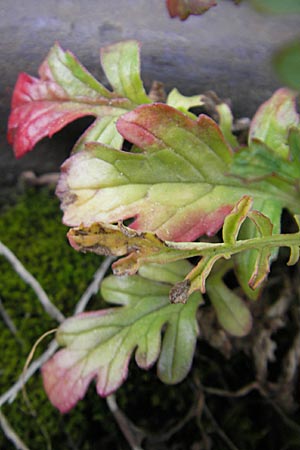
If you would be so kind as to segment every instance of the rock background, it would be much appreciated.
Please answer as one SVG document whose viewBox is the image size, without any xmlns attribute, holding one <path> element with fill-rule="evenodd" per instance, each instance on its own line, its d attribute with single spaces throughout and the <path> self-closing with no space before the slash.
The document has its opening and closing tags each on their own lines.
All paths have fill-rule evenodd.
<svg viewBox="0 0 300 450">
<path fill-rule="evenodd" d="M 103 82 L 104 78 L 99 65 L 99 48 L 107 44 L 131 38 L 139 40 L 142 45 L 142 77 L 148 89 L 153 79 L 164 81 L 167 91 L 176 86 L 186 95 L 213 89 L 223 98 L 231 97 L 234 111 L 237 116 L 251 116 L 261 102 L 265 100 L 280 84 L 272 72 L 270 60 L 273 50 L 295 36 L 300 24 L 300 17 L 260 15 L 251 9 L 246 0 L 236 7 L 231 0 L 220 0 L 220 4 L 201 17 L 191 17 L 185 22 L 169 18 L 164 0 L 89 0 L 85 3 L 81 0 L 18 0 L 12 2 L 2 0 L 0 4 L 0 112 L 1 116 L 0 127 L 0 184 L 8 186 L 14 184 L 21 171 L 32 170 L 38 174 L 56 170 L 69 153 L 73 143 L 87 121 L 76 122 L 50 140 L 46 139 L 37 146 L 37 150 L 16 161 L 6 140 L 6 129 L 12 91 L 19 72 L 24 71 L 36 76 L 38 67 L 55 41 L 59 41 L 63 48 L 71 50 L 88 69 Z"/>
</svg>

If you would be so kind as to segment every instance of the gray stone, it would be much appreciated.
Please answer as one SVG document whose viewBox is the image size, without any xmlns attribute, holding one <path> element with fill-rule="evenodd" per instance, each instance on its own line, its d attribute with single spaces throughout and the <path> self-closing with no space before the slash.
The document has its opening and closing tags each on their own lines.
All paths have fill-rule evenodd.
<svg viewBox="0 0 300 450">
<path fill-rule="evenodd" d="M 38 67 L 55 41 L 59 41 L 63 48 L 70 49 L 91 72 L 104 82 L 104 78 L 99 65 L 99 47 L 132 37 L 142 43 L 142 76 L 148 89 L 153 79 L 164 81 L 167 91 L 176 86 L 185 94 L 194 94 L 213 89 L 222 97 L 231 97 L 234 111 L 237 116 L 252 115 L 259 104 L 267 98 L 280 85 L 271 69 L 270 60 L 273 50 L 289 39 L 294 37 L 300 24 L 300 16 L 267 16 L 256 13 L 249 6 L 246 0 L 238 7 L 230 0 L 220 0 L 220 4 L 201 17 L 191 17 L 185 22 L 169 18 L 163 0 L 76 0 L 17 0 L 13 2 L 0 0 L 0 17 L 1 113 L 0 132 L 2 137 L 0 141 L 0 184 L 13 184 L 20 173 L 25 170 L 32 170 L 39 174 L 56 170 L 69 153 L 70 149 L 86 122 L 76 122 L 50 140 L 46 139 L 36 146 L 35 150 L 19 160 L 15 160 L 11 149 L 5 139 L 11 94 L 18 75 L 22 70 L 36 76 Z"/>
</svg>

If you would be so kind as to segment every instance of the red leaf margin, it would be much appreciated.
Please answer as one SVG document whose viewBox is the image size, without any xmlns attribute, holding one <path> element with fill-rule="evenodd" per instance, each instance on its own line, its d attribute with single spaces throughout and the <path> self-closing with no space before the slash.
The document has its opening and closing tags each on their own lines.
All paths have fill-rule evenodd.
<svg viewBox="0 0 300 450">
<path fill-rule="evenodd" d="M 9 142 L 13 147 L 16 158 L 20 158 L 33 149 L 36 143 L 46 136 L 52 137 L 55 133 L 74 120 L 89 115 L 95 115 L 93 107 L 87 108 L 86 105 L 70 101 L 67 96 L 64 90 L 54 81 L 42 75 L 40 80 L 25 73 L 21 73 L 18 78 L 13 94 L 11 107 L 12 111 L 9 118 L 7 138 Z M 42 69 L 39 73 L 43 74 Z"/>
</svg>

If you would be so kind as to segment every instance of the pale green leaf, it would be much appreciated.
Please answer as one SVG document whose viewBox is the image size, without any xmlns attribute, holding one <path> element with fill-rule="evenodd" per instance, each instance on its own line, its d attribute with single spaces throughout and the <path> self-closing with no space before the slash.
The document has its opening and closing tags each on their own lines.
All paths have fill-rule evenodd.
<svg viewBox="0 0 300 450">
<path fill-rule="evenodd" d="M 289 129 L 293 126 L 299 125 L 299 116 L 296 110 L 296 105 L 295 101 L 296 97 L 296 93 L 286 88 L 283 88 L 276 91 L 270 99 L 260 106 L 252 121 L 249 133 L 249 146 L 251 147 L 252 140 L 257 139 L 261 141 L 265 144 L 277 154 L 282 157 L 287 159 L 289 154 L 288 139 Z"/>
<path fill-rule="evenodd" d="M 219 322 L 226 331 L 234 336 L 242 337 L 248 334 L 251 329 L 252 323 L 252 317 L 246 305 L 233 291 L 234 290 L 228 288 L 219 276 L 212 276 L 207 283 L 207 292 L 214 308 Z"/>
<path fill-rule="evenodd" d="M 218 113 L 219 117 L 219 125 L 222 132 L 225 138 L 232 148 L 237 148 L 239 145 L 238 141 L 236 137 L 232 132 L 233 124 L 233 118 L 231 110 L 229 106 L 225 103 L 221 103 L 216 105 L 216 109 Z"/>
<path fill-rule="evenodd" d="M 58 85 L 62 87 L 69 97 L 75 98 L 84 102 L 84 99 L 96 100 L 102 97 L 110 99 L 114 97 L 113 93 L 108 90 L 91 75 L 79 62 L 71 52 L 65 51 L 57 44 L 52 47 L 44 64 L 41 68 L 42 72 L 47 71 L 47 64 L 51 71 L 52 78 L 54 78 Z"/>
<path fill-rule="evenodd" d="M 204 105 L 204 103 L 201 95 L 187 96 L 182 95 L 175 87 L 169 94 L 166 102 L 168 105 L 173 107 L 184 113 L 189 114 L 192 118 L 196 118 L 196 116 L 195 116 L 189 112 L 189 109 L 193 107 L 198 107 Z"/>
<path fill-rule="evenodd" d="M 193 267 L 191 263 L 186 260 L 176 261 L 168 264 L 161 264 L 153 263 L 143 264 L 139 269 L 139 273 L 142 277 L 156 281 L 174 284 L 179 282 L 191 271 Z"/>
<path fill-rule="evenodd" d="M 140 104 L 150 103 L 151 101 L 146 94 L 140 75 L 140 67 L 139 46 L 138 41 L 125 41 L 105 47 L 101 51 L 101 59 L 102 65 L 108 80 L 116 93 L 130 100 L 137 105 Z"/>
<path fill-rule="evenodd" d="M 65 321 L 60 327 L 57 333 L 58 342 L 67 348 L 60 351 L 43 366 L 44 387 L 52 403 L 64 413 L 75 405 L 79 399 L 83 397 L 91 380 L 96 379 L 97 392 L 102 396 L 106 396 L 118 388 L 127 377 L 129 360 L 133 352 L 138 366 L 146 370 L 158 360 L 158 376 L 166 383 L 172 384 L 180 382 L 187 374 L 192 362 L 198 332 L 196 313 L 200 298 L 198 294 L 193 295 L 186 305 L 181 304 L 173 305 L 169 302 L 168 294 L 171 284 L 159 283 L 138 276 L 126 277 L 116 277 L 110 276 L 104 280 L 101 291 L 105 300 L 122 306 L 94 312 L 81 314 Z M 162 338 L 162 328 L 166 329 Z"/>
<path fill-rule="evenodd" d="M 108 115 L 107 116 L 101 117 L 95 120 L 93 124 L 89 127 L 87 131 L 82 135 L 73 148 L 72 153 L 75 153 L 84 150 L 85 146 L 88 142 L 100 142 L 113 148 L 118 149 L 122 147 L 123 142 L 123 138 L 118 132 L 116 128 L 116 123 L 117 117 Z"/>
<path fill-rule="evenodd" d="M 258 252 L 255 249 L 240 253 L 235 258 L 235 270 L 239 281 L 243 289 L 249 298 L 255 300 L 259 296 L 260 290 L 258 284 L 253 282 L 256 278 L 263 280 L 262 271 L 265 270 L 265 276 L 269 271 L 269 264 L 277 257 L 278 249 L 274 248 L 269 256 L 269 248 L 264 253 L 263 249 Z M 265 236 L 272 230 L 274 234 L 280 233 L 281 209 L 280 203 L 276 200 L 267 202 L 257 199 L 254 204 L 255 209 L 261 212 L 266 218 L 265 220 L 262 215 L 259 219 L 259 214 L 252 216 L 252 219 L 256 218 L 257 225 L 252 221 L 245 221 L 242 226 L 239 235 L 239 239 L 243 240 L 244 239 L 254 238 L 262 235 L 263 230 L 265 230 Z M 253 275 L 252 281 L 253 281 L 251 288 L 249 285 L 249 281 Z M 254 276 L 259 270 L 260 276 L 256 275 Z M 263 223 L 260 223 L 260 218 Z M 267 258 L 269 262 L 265 259 Z"/>
<path fill-rule="evenodd" d="M 253 200 L 248 196 L 244 196 L 235 206 L 231 213 L 225 217 L 222 233 L 224 243 L 232 244 L 236 242 L 239 231 L 249 212 L 252 206 Z"/>
</svg>

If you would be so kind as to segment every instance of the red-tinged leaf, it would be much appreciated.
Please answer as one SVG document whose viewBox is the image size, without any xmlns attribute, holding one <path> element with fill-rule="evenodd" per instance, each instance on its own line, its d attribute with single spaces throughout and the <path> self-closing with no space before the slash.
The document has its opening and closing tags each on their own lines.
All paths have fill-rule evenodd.
<svg viewBox="0 0 300 450">
<path fill-rule="evenodd" d="M 182 20 L 186 20 L 190 15 L 200 15 L 206 12 L 212 7 L 217 5 L 217 2 L 214 0 L 166 0 L 167 10 L 168 8 L 169 13 L 172 18 L 178 17 Z"/>
<path fill-rule="evenodd" d="M 42 368 L 44 388 L 53 405 L 55 405 L 62 413 L 66 413 L 75 406 L 77 402 L 83 398 L 90 383 L 96 376 L 96 371 L 88 373 L 86 376 L 82 376 L 85 362 L 84 361 L 80 363 L 80 353 L 77 351 L 72 352 L 65 350 L 56 353 Z"/>
<path fill-rule="evenodd" d="M 157 104 L 140 107 L 119 119 L 117 126 L 123 137 L 145 151 L 137 153 L 121 152 L 97 144 L 90 144 L 87 150 L 71 157 L 62 167 L 62 174 L 57 190 L 65 212 L 64 221 L 67 225 L 76 226 L 82 225 L 87 226 L 97 222 L 112 223 L 129 218 L 136 218 L 130 226 L 139 231 L 148 231 L 156 233 L 160 239 L 177 241 L 192 240 L 203 234 L 213 235 L 222 226 L 224 218 L 241 195 L 239 191 L 233 188 L 227 174 L 232 155 L 216 123 L 203 114 L 197 122 L 167 105 Z"/>
<path fill-rule="evenodd" d="M 9 120 L 8 141 L 14 148 L 15 156 L 19 158 L 26 154 L 28 151 L 32 150 L 36 143 L 40 141 L 43 137 L 49 136 L 50 137 L 69 123 L 81 117 L 92 115 L 96 115 L 95 109 L 86 105 L 78 104 L 71 102 L 65 102 L 57 104 L 52 101 L 39 101 L 38 104 L 34 104 L 34 106 L 30 103 L 14 109 L 10 116 Z"/>
<path fill-rule="evenodd" d="M 138 231 L 155 233 L 163 241 L 192 241 L 204 234 L 213 235 L 221 228 L 225 217 L 229 214 L 235 203 L 244 195 L 253 196 L 254 206 L 257 200 L 272 202 L 275 197 L 278 204 L 288 206 L 295 204 L 294 198 L 299 196 L 292 187 L 289 192 L 282 191 L 281 187 L 264 181 L 245 183 L 241 177 L 229 176 L 232 159 L 232 154 L 217 124 L 207 116 L 201 115 L 197 121 L 165 104 L 142 105 L 118 119 L 117 128 L 124 138 L 139 148 L 139 152 L 132 153 L 113 149 L 99 144 L 89 144 L 84 151 L 74 155 L 66 161 L 62 167 L 62 173 L 57 190 L 64 212 L 64 223 L 72 227 L 89 226 L 95 223 L 114 223 L 128 219 L 133 219 L 130 227 Z"/>
<path fill-rule="evenodd" d="M 124 92 L 118 93 L 109 91 L 90 74 L 77 60 L 70 52 L 65 52 L 57 44 L 52 48 L 48 56 L 40 68 L 39 73 L 40 79 L 25 74 L 21 74 L 16 84 L 12 100 L 12 111 L 9 119 L 8 130 L 8 140 L 13 145 L 16 156 L 20 157 L 32 149 L 37 142 L 46 136 L 50 137 L 69 123 L 83 116 L 93 116 L 98 119 L 84 135 L 76 147 L 76 151 L 81 150 L 86 142 L 94 140 L 108 144 L 114 143 L 119 148 L 123 142 L 115 127 L 116 118 L 125 112 L 134 108 L 140 101 L 144 103 L 150 101 L 145 94 L 139 75 L 139 45 L 134 41 L 129 41 L 113 45 L 106 49 L 106 57 L 112 59 L 107 75 L 112 77 L 113 84 L 117 78 L 123 81 Z M 122 55 L 122 65 L 117 61 Z M 126 92 L 130 93 L 130 98 L 125 97 Z M 107 133 L 104 125 L 110 126 Z"/>
<path fill-rule="evenodd" d="M 192 361 L 198 332 L 196 313 L 201 296 L 194 295 L 186 305 L 171 305 L 168 296 L 170 284 L 151 281 L 139 276 L 125 277 L 116 277 L 110 276 L 104 280 L 101 291 L 104 299 L 110 302 L 121 306 L 99 311 L 80 314 L 65 321 L 60 327 L 57 333 L 57 340 L 65 349 L 61 350 L 43 366 L 42 372 L 45 389 L 50 400 L 62 413 L 68 412 L 84 396 L 90 382 L 95 378 L 97 391 L 100 396 L 107 396 L 117 389 L 127 377 L 129 360 L 134 353 L 136 362 L 142 369 L 149 369 L 158 359 L 158 377 L 165 383 L 174 384 L 179 382 L 188 374 Z"/>
</svg>

